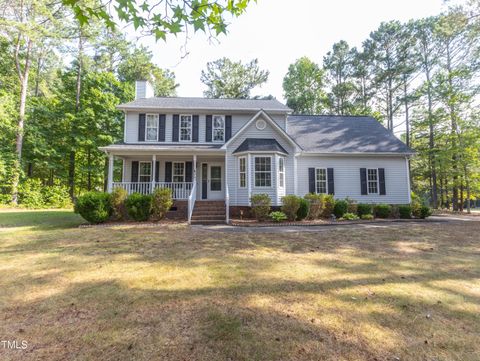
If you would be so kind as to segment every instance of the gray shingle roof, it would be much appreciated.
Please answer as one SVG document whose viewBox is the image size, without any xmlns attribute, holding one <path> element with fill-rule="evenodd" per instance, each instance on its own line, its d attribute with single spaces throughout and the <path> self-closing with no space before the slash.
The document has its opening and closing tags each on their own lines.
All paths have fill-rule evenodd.
<svg viewBox="0 0 480 361">
<path fill-rule="evenodd" d="M 287 154 L 289 153 L 279 144 L 277 140 L 273 139 L 257 138 L 246 138 L 240 145 L 233 153 L 233 154 L 241 152 L 251 151 L 266 151 L 279 152 Z"/>
<path fill-rule="evenodd" d="M 317 116 L 301 115 L 290 115 L 288 118 L 288 134 L 302 147 L 305 152 L 324 153 L 387 153 L 410 154 L 415 153 L 376 120 L 374 118 L 366 116 L 341 116 L 321 115 Z"/>
<path fill-rule="evenodd" d="M 178 109 L 207 110 L 248 111 L 258 111 L 262 109 L 266 111 L 276 111 L 291 112 L 290 108 L 275 99 L 268 100 L 266 99 L 217 99 L 190 97 L 155 97 L 149 98 L 138 99 L 128 103 L 120 104 L 117 108 L 126 110 L 142 108 L 147 109 Z"/>
</svg>

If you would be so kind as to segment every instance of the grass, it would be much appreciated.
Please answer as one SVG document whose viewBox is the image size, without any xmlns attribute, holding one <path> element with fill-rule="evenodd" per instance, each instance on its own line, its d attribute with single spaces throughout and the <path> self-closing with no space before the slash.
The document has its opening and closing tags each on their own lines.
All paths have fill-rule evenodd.
<svg viewBox="0 0 480 361">
<path fill-rule="evenodd" d="M 0 349 L 0 360 L 72 359 L 87 360 L 361 360 L 449 360 L 476 361 L 480 359 L 480 222 L 396 225 L 349 228 L 326 228 L 320 232 L 290 233 L 224 233 L 190 228 L 184 225 L 171 225 L 144 229 L 136 227 L 78 228 L 82 220 L 69 211 L 0 212 L 0 340 L 28 341 L 27 350 Z"/>
</svg>

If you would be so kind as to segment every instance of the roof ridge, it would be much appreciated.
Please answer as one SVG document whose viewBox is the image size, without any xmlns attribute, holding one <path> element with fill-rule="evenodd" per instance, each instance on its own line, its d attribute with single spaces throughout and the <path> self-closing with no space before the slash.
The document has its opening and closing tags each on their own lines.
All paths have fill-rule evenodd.
<svg viewBox="0 0 480 361">
<path fill-rule="evenodd" d="M 347 115 L 329 114 L 290 114 L 287 116 L 292 117 L 302 116 L 317 117 L 356 117 L 371 118 L 376 119 L 372 117 L 374 116 L 368 115 Z"/>
<path fill-rule="evenodd" d="M 213 98 L 194 96 L 158 96 L 160 97 L 141 98 L 144 99 L 193 99 L 214 100 L 229 100 L 250 101 L 276 101 L 281 103 L 278 99 L 274 98 L 275 99 L 265 99 L 245 98 Z"/>
</svg>

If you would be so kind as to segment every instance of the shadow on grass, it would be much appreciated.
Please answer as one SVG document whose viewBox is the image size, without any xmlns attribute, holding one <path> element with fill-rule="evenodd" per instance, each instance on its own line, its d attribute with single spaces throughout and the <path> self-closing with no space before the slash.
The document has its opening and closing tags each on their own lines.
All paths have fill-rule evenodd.
<svg viewBox="0 0 480 361">
<path fill-rule="evenodd" d="M 27 210 L 23 211 L 0 211 L 0 228 L 8 228 L 27 227 L 33 229 L 43 230 L 48 229 L 65 229 L 75 227 L 86 222 L 81 217 L 73 212 L 73 210 Z"/>
</svg>

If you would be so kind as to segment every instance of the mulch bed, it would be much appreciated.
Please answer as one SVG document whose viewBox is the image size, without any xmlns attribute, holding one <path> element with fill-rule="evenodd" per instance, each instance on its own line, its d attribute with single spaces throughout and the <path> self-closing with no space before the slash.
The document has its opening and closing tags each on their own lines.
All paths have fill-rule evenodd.
<svg viewBox="0 0 480 361">
<path fill-rule="evenodd" d="M 427 219 L 382 219 L 378 218 L 371 220 L 353 220 L 349 221 L 347 220 L 343 221 L 321 220 L 290 221 L 278 222 L 259 222 L 253 219 L 232 219 L 230 225 L 234 226 L 245 227 L 271 227 L 294 226 L 328 226 L 339 225 L 362 224 L 388 223 L 407 222 L 424 222 L 429 220 Z"/>
</svg>

